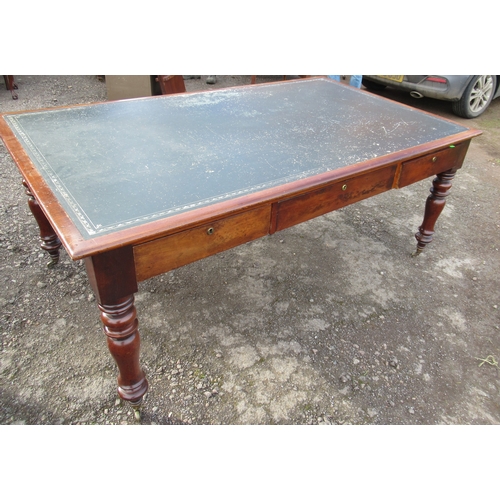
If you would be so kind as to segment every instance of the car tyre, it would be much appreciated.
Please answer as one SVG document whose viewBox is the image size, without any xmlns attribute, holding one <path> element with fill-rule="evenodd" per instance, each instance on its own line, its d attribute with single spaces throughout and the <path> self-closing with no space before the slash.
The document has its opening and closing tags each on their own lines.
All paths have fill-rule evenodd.
<svg viewBox="0 0 500 500">
<path fill-rule="evenodd" d="M 496 88 L 496 76 L 492 75 L 478 75 L 473 77 L 467 86 L 460 100 L 452 103 L 452 109 L 455 114 L 464 118 L 475 118 L 479 116 L 487 109 L 493 98 Z"/>
</svg>

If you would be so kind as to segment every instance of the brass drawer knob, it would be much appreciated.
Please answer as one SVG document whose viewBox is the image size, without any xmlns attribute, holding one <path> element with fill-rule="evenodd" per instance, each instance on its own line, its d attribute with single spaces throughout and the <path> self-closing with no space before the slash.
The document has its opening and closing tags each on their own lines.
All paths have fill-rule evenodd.
<svg viewBox="0 0 500 500">
<path fill-rule="evenodd" d="M 347 184 L 344 184 L 341 189 L 344 191 L 347 190 Z"/>
<path fill-rule="evenodd" d="M 215 228 L 211 227 L 207 229 L 207 233 L 208 235 L 212 235 L 214 233 L 214 229 Z"/>
<path fill-rule="evenodd" d="M 437 161 L 437 157 L 436 156 L 432 158 L 432 161 L 433 163 Z"/>
</svg>

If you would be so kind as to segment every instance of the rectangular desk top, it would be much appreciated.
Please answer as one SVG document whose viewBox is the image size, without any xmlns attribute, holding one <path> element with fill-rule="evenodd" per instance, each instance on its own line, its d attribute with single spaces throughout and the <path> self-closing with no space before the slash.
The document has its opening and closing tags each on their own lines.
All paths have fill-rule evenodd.
<svg viewBox="0 0 500 500">
<path fill-rule="evenodd" d="M 208 207 L 241 205 L 242 196 L 275 196 L 278 188 L 297 185 L 301 180 L 339 174 L 345 169 L 362 168 L 395 160 L 403 154 L 409 157 L 450 141 L 466 139 L 479 134 L 458 124 L 324 78 L 314 78 L 268 84 L 229 88 L 213 91 L 119 101 L 2 115 L 0 134 L 36 197 L 68 248 L 77 256 L 91 253 L 90 248 L 105 248 L 99 243 L 101 236 L 113 236 L 114 245 L 132 241 L 148 223 L 157 222 L 156 228 L 174 224 L 175 217 L 184 214 L 183 223 L 189 219 L 189 213 Z M 74 250 L 83 243 L 87 242 L 85 251 Z"/>
</svg>

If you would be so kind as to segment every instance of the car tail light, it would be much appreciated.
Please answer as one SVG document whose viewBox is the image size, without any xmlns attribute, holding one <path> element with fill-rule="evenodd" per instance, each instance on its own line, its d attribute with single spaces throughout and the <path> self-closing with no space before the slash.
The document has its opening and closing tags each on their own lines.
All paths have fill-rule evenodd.
<svg viewBox="0 0 500 500">
<path fill-rule="evenodd" d="M 447 84 L 448 83 L 447 79 L 441 77 L 437 77 L 431 76 L 432 77 L 427 77 L 426 80 L 427 82 L 431 82 L 443 84 Z"/>
</svg>

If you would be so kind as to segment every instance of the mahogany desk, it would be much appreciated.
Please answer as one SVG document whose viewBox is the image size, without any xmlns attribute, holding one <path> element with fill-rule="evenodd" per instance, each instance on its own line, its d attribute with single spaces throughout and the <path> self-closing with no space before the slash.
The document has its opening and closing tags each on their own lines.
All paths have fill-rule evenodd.
<svg viewBox="0 0 500 500">
<path fill-rule="evenodd" d="M 0 118 L 0 135 L 22 174 L 31 210 L 39 225 L 43 248 L 49 252 L 53 264 L 57 263 L 61 243 L 73 259 L 85 259 L 89 280 L 95 293 L 109 349 L 119 368 L 118 394 L 137 408 L 149 386 L 139 362 L 139 337 L 134 298 L 138 282 L 394 188 L 399 188 L 436 175 L 426 204 L 423 222 L 416 235 L 418 253 L 432 240 L 435 222 L 442 210 L 455 173 L 461 167 L 471 139 L 481 132 L 324 78 L 315 78 L 201 92 L 5 114 Z"/>
</svg>

